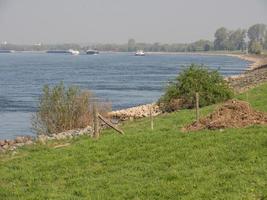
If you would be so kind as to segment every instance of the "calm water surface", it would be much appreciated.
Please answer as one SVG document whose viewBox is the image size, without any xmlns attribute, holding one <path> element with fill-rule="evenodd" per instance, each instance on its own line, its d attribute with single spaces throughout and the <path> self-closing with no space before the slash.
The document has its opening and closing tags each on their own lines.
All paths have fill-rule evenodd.
<svg viewBox="0 0 267 200">
<path fill-rule="evenodd" d="M 29 135 L 33 134 L 30 129 L 30 119 L 36 108 L 38 98 L 41 93 L 44 84 L 54 85 L 62 81 L 67 85 L 75 85 L 79 86 L 83 89 L 91 89 L 98 97 L 112 102 L 113 109 L 120 109 L 156 101 L 162 94 L 167 82 L 172 79 L 187 65 L 194 63 L 204 64 L 213 69 L 217 69 L 225 76 L 239 74 L 245 70 L 249 63 L 234 57 L 220 56 L 186 55 L 149 55 L 142 57 L 136 57 L 128 53 L 104 53 L 94 56 L 84 55 L 74 56 L 62 54 L 28 53 L 14 53 L 12 54 L 0 54 L 0 139 L 13 138 L 17 135 Z"/>
</svg>

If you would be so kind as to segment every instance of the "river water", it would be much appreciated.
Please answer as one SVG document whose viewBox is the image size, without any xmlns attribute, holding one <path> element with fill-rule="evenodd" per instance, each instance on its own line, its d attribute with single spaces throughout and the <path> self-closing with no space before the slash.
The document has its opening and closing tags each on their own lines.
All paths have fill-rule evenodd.
<svg viewBox="0 0 267 200">
<path fill-rule="evenodd" d="M 220 73 L 226 76 L 240 74 L 246 69 L 249 63 L 234 57 L 224 56 L 192 55 L 149 55 L 142 57 L 136 57 L 129 53 L 102 53 L 98 55 L 83 55 L 75 56 L 64 54 L 24 53 L 19 53 L 3 54 L 0 54 L 0 139 L 13 138 L 18 135 L 32 135 L 30 119 L 33 113 L 36 109 L 37 101 L 41 93 L 44 84 L 54 85 L 62 81 L 67 85 L 76 85 L 82 88 L 91 90 L 98 97 L 111 102 L 113 109 L 118 109 L 130 107 L 155 101 L 162 95 L 164 88 L 169 80 L 173 79 L 185 66 L 192 63 L 203 64 L 212 69 L 218 69 Z"/>
</svg>

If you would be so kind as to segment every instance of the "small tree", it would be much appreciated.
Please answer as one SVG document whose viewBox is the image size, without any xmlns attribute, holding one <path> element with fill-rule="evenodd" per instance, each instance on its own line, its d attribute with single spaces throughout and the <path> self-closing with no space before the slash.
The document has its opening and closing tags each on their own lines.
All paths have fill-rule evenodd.
<svg viewBox="0 0 267 200">
<path fill-rule="evenodd" d="M 260 42 L 255 41 L 251 41 L 249 45 L 249 52 L 253 54 L 261 54 L 261 53 L 263 49 L 263 47 L 260 43 Z"/>
<path fill-rule="evenodd" d="M 169 84 L 164 95 L 160 98 L 159 103 L 161 108 L 165 111 L 169 112 L 177 109 L 178 108 L 193 108 L 195 104 L 195 94 L 197 91 L 200 95 L 200 106 L 205 106 L 213 104 L 224 101 L 232 97 L 233 93 L 224 79 L 217 71 L 211 71 L 201 65 L 192 64 L 188 68 L 181 72 L 175 80 Z"/>
<path fill-rule="evenodd" d="M 82 91 L 77 87 L 72 86 L 68 88 L 65 88 L 63 83 L 61 83 L 50 89 L 48 85 L 44 86 L 42 95 L 41 95 L 37 111 L 34 115 L 32 121 L 32 127 L 34 131 L 38 134 L 55 134 L 64 131 L 79 128 L 84 128 L 92 123 L 93 116 L 92 115 L 92 105 L 95 100 L 92 95 L 89 91 Z M 108 104 L 103 104 L 102 102 L 98 109 L 101 114 L 105 114 L 110 107 Z"/>
</svg>

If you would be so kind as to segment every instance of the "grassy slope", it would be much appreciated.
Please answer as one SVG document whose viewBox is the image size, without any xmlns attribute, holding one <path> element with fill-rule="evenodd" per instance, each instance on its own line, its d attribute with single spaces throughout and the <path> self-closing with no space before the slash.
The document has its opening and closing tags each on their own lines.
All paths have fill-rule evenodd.
<svg viewBox="0 0 267 200">
<path fill-rule="evenodd" d="M 123 127 L 127 134 L 123 136 L 118 135 L 111 130 L 106 130 L 100 140 L 96 141 L 83 137 L 70 141 L 53 142 L 47 145 L 37 145 L 19 150 L 16 154 L 12 153 L 0 156 L 0 199 L 130 199 L 238 199 L 267 199 L 267 126 L 257 126 L 241 129 L 229 129 L 222 132 L 216 131 L 203 131 L 195 133 L 181 133 L 180 129 L 184 124 L 193 120 L 195 112 L 188 110 L 155 118 L 155 131 L 149 130 L 149 119 L 144 119 L 133 122 L 126 123 Z M 267 97 L 267 84 L 249 92 L 249 99 L 253 106 L 260 110 L 267 111 L 266 101 Z M 60 148 L 53 148 L 56 144 L 68 142 L 72 145 Z M 202 109 L 201 114 L 206 114 L 212 110 L 215 106 Z M 245 99 L 247 95 L 240 95 L 241 99 Z"/>
</svg>

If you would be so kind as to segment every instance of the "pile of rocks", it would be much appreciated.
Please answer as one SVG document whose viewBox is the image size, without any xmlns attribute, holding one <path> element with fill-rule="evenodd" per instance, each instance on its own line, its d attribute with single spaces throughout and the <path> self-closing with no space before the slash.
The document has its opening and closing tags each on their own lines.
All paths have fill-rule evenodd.
<svg viewBox="0 0 267 200">
<path fill-rule="evenodd" d="M 14 150 L 19 147 L 26 145 L 34 144 L 33 143 L 33 138 L 30 136 L 19 136 L 14 139 L 12 140 L 0 140 L 0 152 L 4 152 L 8 150 Z"/>
<path fill-rule="evenodd" d="M 49 135 L 38 135 L 36 139 L 39 142 L 44 143 L 49 140 L 55 140 L 70 139 L 77 136 L 86 135 L 92 135 L 93 130 L 91 126 L 87 126 L 86 128 L 82 129 L 78 129 L 70 130 L 63 132 L 55 134 Z"/>
<path fill-rule="evenodd" d="M 86 135 L 92 135 L 92 128 L 89 126 L 83 129 L 79 129 L 71 130 L 63 132 L 57 134 L 47 135 L 39 135 L 35 138 L 34 138 L 30 136 L 19 136 L 12 140 L 0 140 L 0 152 L 2 152 L 11 151 L 16 149 L 19 147 L 27 145 L 30 145 L 37 142 L 45 143 L 46 142 L 49 140 L 58 140 L 72 138 L 77 136 Z"/>
<path fill-rule="evenodd" d="M 120 121 L 124 121 L 128 120 L 141 118 L 150 116 L 150 112 L 152 115 L 152 116 L 156 116 L 162 113 L 162 112 L 157 104 L 153 103 L 152 104 L 148 104 L 130 108 L 116 111 L 113 111 L 109 113 L 109 117 L 114 119 L 118 119 Z"/>
</svg>

